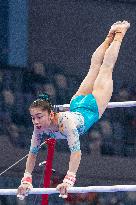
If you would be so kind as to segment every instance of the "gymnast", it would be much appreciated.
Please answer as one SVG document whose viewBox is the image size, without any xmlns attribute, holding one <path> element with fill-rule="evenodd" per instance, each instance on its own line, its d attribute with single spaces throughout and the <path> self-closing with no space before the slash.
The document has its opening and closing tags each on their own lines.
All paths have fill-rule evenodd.
<svg viewBox="0 0 136 205">
<path fill-rule="evenodd" d="M 58 139 L 59 138 L 67 139 L 68 143 L 71 153 L 69 163 L 69 168 L 65 177 L 62 183 L 55 188 L 60 192 L 60 197 L 65 198 L 67 197 L 67 192 L 68 188 L 74 186 L 76 179 L 76 175 L 80 162 L 81 158 L 81 154 L 79 136 L 83 134 L 95 123 L 100 119 L 106 108 L 111 98 L 113 90 L 113 84 L 112 75 L 113 69 L 117 59 L 122 41 L 130 25 L 127 21 L 118 21 L 112 25 L 108 34 L 105 40 L 96 50 L 93 54 L 91 60 L 91 65 L 88 73 L 83 81 L 80 86 L 78 90 L 72 98 L 70 104 L 70 111 L 62 112 L 54 112 L 51 104 L 48 95 L 44 94 L 39 95 L 38 99 L 31 104 L 29 109 L 34 127 L 29 154 L 27 159 L 25 172 L 20 185 L 17 192 L 17 196 L 21 199 L 23 199 L 27 196 L 29 191 L 32 187 L 32 172 L 34 168 L 37 154 L 40 147 L 40 144 L 44 134 L 45 133 L 49 135 L 49 137 Z"/>
</svg>

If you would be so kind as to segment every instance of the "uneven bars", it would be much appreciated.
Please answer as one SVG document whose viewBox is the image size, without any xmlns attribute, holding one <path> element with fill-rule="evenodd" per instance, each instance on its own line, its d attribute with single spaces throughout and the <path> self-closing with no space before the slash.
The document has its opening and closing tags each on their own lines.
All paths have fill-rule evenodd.
<svg viewBox="0 0 136 205">
<path fill-rule="evenodd" d="M 108 103 L 108 104 L 107 108 L 111 108 L 124 107 L 135 107 L 136 105 L 136 101 L 126 101 L 122 102 L 112 102 Z M 61 111 L 63 111 L 65 109 L 69 109 L 70 105 L 69 104 L 65 104 L 63 105 L 59 105 L 53 106 L 59 109 Z"/>
<path fill-rule="evenodd" d="M 68 193 L 81 193 L 98 192 L 114 192 L 123 191 L 127 191 L 131 192 L 136 191 L 136 185 L 115 185 L 111 186 L 96 186 L 80 187 L 72 187 L 68 189 Z M 57 188 L 34 188 L 28 193 L 31 194 L 39 194 L 37 195 L 44 194 L 55 194 L 60 192 L 55 189 Z M 0 189 L 0 195 L 16 195 L 17 191 L 17 189 Z"/>
</svg>

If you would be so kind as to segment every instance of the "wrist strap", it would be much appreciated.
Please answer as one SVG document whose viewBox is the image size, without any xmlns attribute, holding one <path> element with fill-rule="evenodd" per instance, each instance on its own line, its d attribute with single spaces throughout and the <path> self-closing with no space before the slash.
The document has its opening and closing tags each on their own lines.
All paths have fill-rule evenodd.
<svg viewBox="0 0 136 205">
<path fill-rule="evenodd" d="M 76 179 L 76 174 L 72 172 L 70 172 L 68 171 L 66 176 L 65 177 L 63 181 L 63 183 L 66 183 L 70 185 L 71 187 L 74 186 Z"/>
<path fill-rule="evenodd" d="M 21 181 L 21 184 L 27 184 L 32 185 L 32 176 L 29 172 L 25 172 L 24 175 L 24 176 Z"/>
<path fill-rule="evenodd" d="M 32 185 L 32 178 L 28 177 L 25 178 L 24 176 L 21 181 L 21 184 L 27 184 Z"/>
</svg>

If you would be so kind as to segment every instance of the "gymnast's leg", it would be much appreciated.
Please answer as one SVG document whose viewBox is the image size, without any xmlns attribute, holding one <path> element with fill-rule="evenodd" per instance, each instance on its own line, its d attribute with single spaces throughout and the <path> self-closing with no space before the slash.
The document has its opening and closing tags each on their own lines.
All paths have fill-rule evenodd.
<svg viewBox="0 0 136 205">
<path fill-rule="evenodd" d="M 98 75 L 95 81 L 93 91 L 92 93 L 96 99 L 98 106 L 100 118 L 101 116 L 105 110 L 112 95 L 113 89 L 113 84 L 112 75 L 113 69 L 117 59 L 121 44 L 126 32 L 130 26 L 130 24 L 126 21 L 121 22 L 123 23 L 117 23 L 113 24 L 112 29 L 113 30 L 115 30 L 115 36 L 113 41 L 108 49 L 106 50 L 103 62 L 100 68 L 99 74 Z"/>
<path fill-rule="evenodd" d="M 105 40 L 96 50 L 93 54 L 91 59 L 91 63 L 89 71 L 87 75 L 81 84 L 78 90 L 74 96 L 73 97 L 80 95 L 85 95 L 91 93 L 92 93 L 93 88 L 94 84 L 95 81 L 99 72 L 101 65 L 103 61 L 104 56 L 106 51 L 112 42 L 114 38 L 114 31 L 110 30 Z"/>
</svg>

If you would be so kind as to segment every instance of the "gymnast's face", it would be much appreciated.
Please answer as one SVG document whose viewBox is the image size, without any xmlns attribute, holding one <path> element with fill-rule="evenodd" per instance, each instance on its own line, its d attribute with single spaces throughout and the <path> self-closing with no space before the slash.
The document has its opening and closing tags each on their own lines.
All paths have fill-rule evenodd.
<svg viewBox="0 0 136 205">
<path fill-rule="evenodd" d="M 52 120 L 54 115 L 53 116 L 53 112 L 50 113 L 46 110 L 42 110 L 41 108 L 37 107 L 33 108 L 31 108 L 30 111 L 31 116 L 33 125 L 38 129 L 40 130 L 47 129 L 50 127 L 51 123 Z"/>
</svg>

